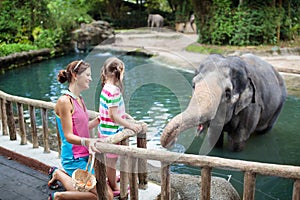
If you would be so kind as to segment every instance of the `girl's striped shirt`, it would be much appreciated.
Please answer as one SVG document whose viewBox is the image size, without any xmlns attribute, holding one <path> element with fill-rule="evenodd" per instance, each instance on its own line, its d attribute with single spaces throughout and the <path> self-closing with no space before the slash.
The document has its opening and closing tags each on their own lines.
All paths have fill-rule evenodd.
<svg viewBox="0 0 300 200">
<path fill-rule="evenodd" d="M 112 135 L 123 129 L 120 125 L 116 123 L 109 117 L 108 113 L 108 109 L 111 107 L 118 107 L 118 111 L 117 113 L 123 118 L 125 118 L 125 107 L 123 98 L 122 94 L 120 90 L 117 86 L 110 84 L 105 84 L 101 92 L 99 109 L 101 121 L 98 127 L 100 134 L 105 135 Z"/>
</svg>

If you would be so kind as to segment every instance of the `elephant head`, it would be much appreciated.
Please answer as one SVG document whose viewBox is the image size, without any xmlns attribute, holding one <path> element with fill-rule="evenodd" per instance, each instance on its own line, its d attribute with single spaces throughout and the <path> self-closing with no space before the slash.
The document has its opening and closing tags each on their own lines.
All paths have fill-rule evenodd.
<svg viewBox="0 0 300 200">
<path fill-rule="evenodd" d="M 161 145 L 164 147 L 168 147 L 173 144 L 180 133 L 185 130 L 194 127 L 199 127 L 200 131 L 204 127 L 208 127 L 207 133 L 208 143 L 208 149 L 211 149 L 215 145 L 225 128 L 225 124 L 232 120 L 234 115 L 238 115 L 241 111 L 250 104 L 255 101 L 255 88 L 250 78 L 246 69 L 246 63 L 241 59 L 237 57 L 228 57 L 226 58 L 220 55 L 210 55 L 200 66 L 193 79 L 193 87 L 194 89 L 192 97 L 186 110 L 174 117 L 166 126 L 163 131 L 161 138 Z"/>
</svg>

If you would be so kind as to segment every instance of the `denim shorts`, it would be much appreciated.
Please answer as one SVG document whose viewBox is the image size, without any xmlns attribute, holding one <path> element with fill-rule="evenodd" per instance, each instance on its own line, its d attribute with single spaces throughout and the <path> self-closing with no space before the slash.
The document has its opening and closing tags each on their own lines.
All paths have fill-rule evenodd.
<svg viewBox="0 0 300 200">
<path fill-rule="evenodd" d="M 72 176 L 72 173 L 77 169 L 81 169 L 86 170 L 86 168 L 88 161 L 89 156 L 84 156 L 86 157 L 82 157 L 75 159 L 75 158 L 68 160 L 62 160 L 61 163 L 63 168 L 66 172 L 68 175 Z M 94 174 L 94 169 L 92 169 L 91 173 Z M 89 171 L 90 167 L 90 165 L 88 168 Z"/>
</svg>

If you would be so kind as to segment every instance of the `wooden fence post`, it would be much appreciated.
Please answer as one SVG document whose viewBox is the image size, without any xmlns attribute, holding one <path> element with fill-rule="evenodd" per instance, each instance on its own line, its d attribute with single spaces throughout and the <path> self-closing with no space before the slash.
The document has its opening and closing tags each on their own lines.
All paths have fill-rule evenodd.
<svg viewBox="0 0 300 200">
<path fill-rule="evenodd" d="M 95 168 L 94 166 L 96 181 L 97 179 L 96 188 L 97 192 L 98 200 L 108 200 L 108 192 L 107 188 L 106 175 L 105 154 L 103 153 L 96 153 L 95 162 Z"/>
<path fill-rule="evenodd" d="M 211 181 L 211 168 L 209 167 L 203 167 L 201 170 L 201 192 L 202 194 L 201 199 L 204 200 L 210 200 Z"/>
<path fill-rule="evenodd" d="M 147 189 L 148 185 L 147 182 L 148 184 L 147 175 L 148 177 L 147 168 L 147 161 L 148 160 L 139 158 L 138 161 L 138 173 L 139 185 L 139 189 L 143 189 L 143 190 Z M 143 130 L 141 133 L 137 134 L 137 147 L 139 148 L 143 148 L 147 149 L 146 131 L 147 130 Z"/>
<path fill-rule="evenodd" d="M 121 156 L 120 159 L 120 200 L 124 200 L 128 199 L 128 192 L 127 188 L 129 183 L 129 169 L 128 156 Z M 120 141 L 121 145 L 128 146 L 129 144 L 129 140 L 127 137 L 127 139 Z"/>
<path fill-rule="evenodd" d="M 45 108 L 40 109 L 42 110 L 41 115 L 42 113 L 42 119 L 43 131 L 43 135 L 44 151 L 46 153 L 50 153 L 49 139 L 48 128 L 47 113 L 47 109 Z"/>
<path fill-rule="evenodd" d="M 24 119 L 24 115 L 23 104 L 19 103 L 17 103 L 18 111 L 19 128 L 20 132 L 21 140 L 20 144 L 23 145 L 27 144 L 26 132 Z"/>
<path fill-rule="evenodd" d="M 1 107 L 2 123 L 2 127 L 3 135 L 8 135 L 8 130 L 7 132 L 8 126 L 7 122 L 6 107 L 6 100 L 2 99 L 1 100 Z"/>
<path fill-rule="evenodd" d="M 134 157 L 129 157 L 130 169 L 129 174 L 130 196 L 130 200 L 137 200 L 139 199 L 138 194 L 138 181 L 137 183 L 138 178 L 137 161 L 138 159 Z M 125 189 L 127 189 L 126 187 Z"/>
<path fill-rule="evenodd" d="M 161 162 L 161 200 L 171 200 L 171 190 L 170 173 L 170 165 L 167 163 Z"/>
<path fill-rule="evenodd" d="M 34 106 L 30 106 L 30 116 L 31 128 L 32 140 L 33 148 L 38 148 L 39 146 L 37 132 L 36 123 L 36 119 L 35 108 Z"/>
<path fill-rule="evenodd" d="M 293 190 L 293 195 L 292 199 L 295 200 L 299 200 L 300 198 L 300 179 L 296 179 L 294 183 Z"/>
<path fill-rule="evenodd" d="M 243 195 L 243 199 L 252 200 L 254 200 L 255 192 L 255 186 L 256 174 L 252 172 L 248 171 L 247 170 L 244 174 L 244 184 Z"/>
<path fill-rule="evenodd" d="M 14 116 L 13 109 L 13 105 L 11 101 L 7 101 L 6 104 L 6 112 L 8 119 L 8 124 L 10 140 L 17 140 L 16 129 Z"/>
</svg>

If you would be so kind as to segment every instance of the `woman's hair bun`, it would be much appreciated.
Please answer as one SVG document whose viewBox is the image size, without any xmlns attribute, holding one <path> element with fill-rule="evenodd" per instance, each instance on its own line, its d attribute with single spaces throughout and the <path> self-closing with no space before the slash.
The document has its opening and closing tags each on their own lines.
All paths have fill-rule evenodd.
<svg viewBox="0 0 300 200">
<path fill-rule="evenodd" d="M 64 82 L 68 81 L 68 72 L 65 70 L 60 70 L 58 74 L 57 79 L 60 83 L 64 83 Z"/>
</svg>

